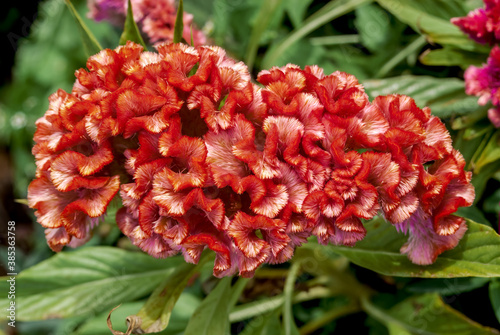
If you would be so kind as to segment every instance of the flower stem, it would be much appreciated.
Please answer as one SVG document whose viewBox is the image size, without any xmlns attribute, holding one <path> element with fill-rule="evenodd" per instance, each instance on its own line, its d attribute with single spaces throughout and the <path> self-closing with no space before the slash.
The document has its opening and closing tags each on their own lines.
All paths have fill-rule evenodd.
<svg viewBox="0 0 500 335">
<path fill-rule="evenodd" d="M 326 36 L 310 38 L 310 40 L 311 44 L 316 46 L 323 45 L 333 45 L 348 44 L 359 43 L 361 40 L 359 35 L 357 34 L 352 34 L 348 35 L 340 35 Z"/>
<path fill-rule="evenodd" d="M 284 334 L 288 335 L 297 334 L 297 329 L 294 319 L 292 309 L 292 297 L 294 289 L 296 279 L 299 272 L 301 266 L 300 262 L 294 262 L 291 267 L 287 278 L 285 282 L 284 291 L 283 317 Z"/>
</svg>

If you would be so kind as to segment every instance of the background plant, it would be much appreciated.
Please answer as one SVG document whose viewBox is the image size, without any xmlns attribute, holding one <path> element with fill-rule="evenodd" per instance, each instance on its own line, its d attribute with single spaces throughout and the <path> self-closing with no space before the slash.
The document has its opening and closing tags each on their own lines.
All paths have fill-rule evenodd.
<svg viewBox="0 0 500 335">
<path fill-rule="evenodd" d="M 44 259 L 51 255 L 38 228 L 25 240 L 26 257 L 20 255 L 18 283 L 20 334 L 110 334 L 105 320 L 111 308 L 123 303 L 111 316 L 114 328 L 125 332 L 124 317 L 135 314 L 148 316 L 151 324 L 158 319 L 159 328 L 169 324 L 163 334 L 194 333 L 203 330 L 212 335 L 211 327 L 224 327 L 244 334 L 307 333 L 324 334 L 347 331 L 378 334 L 435 333 L 494 333 L 500 318 L 499 240 L 496 236 L 500 194 L 497 190 L 499 161 L 498 132 L 486 118 L 487 106 L 478 106 L 476 97 L 466 96 L 462 71 L 472 64 L 479 65 L 486 61 L 490 49 L 469 39 L 448 21 L 452 17 L 465 16 L 470 10 L 483 6 L 481 1 L 304 1 L 213 0 L 184 2 L 185 10 L 193 14 L 196 22 L 210 32 L 209 37 L 252 67 L 254 76 L 262 69 L 291 62 L 299 65 L 318 64 L 328 73 L 338 69 L 356 75 L 371 97 L 382 94 L 398 93 L 411 95 L 420 107 L 427 106 L 446 123 L 453 135 L 455 145 L 464 155 L 472 172 L 477 194 L 475 205 L 459 212 L 469 220 L 469 232 L 457 248 L 443 254 L 434 265 L 424 268 L 412 265 L 398 251 L 404 240 L 392 232 L 389 225 L 379 219 L 367 223 L 369 235 L 354 248 L 317 246 L 313 241 L 298 250 L 290 265 L 260 268 L 253 279 L 213 280 L 209 265 L 185 265 L 180 259 L 157 260 L 137 252 L 120 234 L 111 215 L 99 228 L 88 246 Z M 26 186 L 33 177 L 34 165 L 30 152 L 35 121 L 47 108 L 47 96 L 59 87 L 69 91 L 74 81 L 73 70 L 84 66 L 87 55 L 82 47 L 81 33 L 70 12 L 62 2 L 53 0 L 42 3 L 30 36 L 18 49 L 11 82 L 2 87 L 2 141 L 13 164 L 15 198 L 26 198 Z M 96 24 L 86 19 L 86 3 L 74 1 L 74 5 L 88 28 L 103 47 L 115 48 L 122 32 L 104 23 Z M 165 286 L 171 288 L 166 297 L 160 294 Z M 189 278 L 172 287 L 175 278 Z M 4 306 L 7 297 L 1 297 L 0 305 Z M 21 215 L 6 211 L 6 216 Z"/>
</svg>

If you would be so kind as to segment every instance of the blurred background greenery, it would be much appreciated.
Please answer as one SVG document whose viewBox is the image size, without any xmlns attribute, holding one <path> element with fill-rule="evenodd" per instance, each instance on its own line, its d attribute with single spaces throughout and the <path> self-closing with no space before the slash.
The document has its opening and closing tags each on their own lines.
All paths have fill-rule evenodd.
<svg viewBox="0 0 500 335">
<path fill-rule="evenodd" d="M 466 65 L 485 62 L 488 52 L 479 47 L 475 50 L 460 53 L 461 59 L 448 64 L 432 57 L 423 60 L 422 56 L 443 48 L 438 44 L 430 42 L 417 27 L 396 16 L 381 5 L 362 0 L 338 1 L 300 0 L 185 0 L 184 10 L 193 14 L 194 20 L 208 35 L 212 42 L 225 48 L 234 58 L 243 60 L 249 65 L 254 78 L 261 69 L 293 63 L 302 66 L 316 63 L 328 73 L 338 70 L 354 74 L 372 96 L 387 93 L 405 93 L 414 97 L 420 107 L 431 105 L 433 113 L 445 120 L 467 160 L 471 161 L 480 145 L 492 136 L 493 130 L 484 118 L 486 109 L 477 105 L 477 98 L 465 96 L 462 78 Z M 34 176 L 35 166 L 31 151 L 36 120 L 43 115 L 48 105 L 48 96 L 60 88 L 71 92 L 75 70 L 84 66 L 88 56 L 82 46 L 79 28 L 62 0 L 47 0 L 4 4 L 0 28 L 5 38 L 1 56 L 0 105 L 0 215 L 2 222 L 17 221 L 17 270 L 21 271 L 53 255 L 46 245 L 42 228 L 35 222 L 33 214 L 21 200 L 26 198 L 28 185 Z M 433 292 L 441 295 L 446 303 L 483 325 L 500 328 L 499 322 L 490 303 L 489 279 L 479 278 L 435 279 L 414 279 L 383 276 L 361 267 L 349 264 L 357 279 L 377 291 L 380 304 L 388 307 L 415 293 Z M 497 167 L 490 164 L 483 169 L 483 177 L 476 186 L 480 190 L 476 205 L 460 214 L 497 229 L 500 196 Z M 4 328 L 14 334 L 107 334 L 101 329 L 107 313 L 99 313 L 94 320 L 88 317 L 20 323 L 16 330 Z M 357 312 L 328 323 L 314 334 L 346 333 L 389 334 L 379 322 L 363 313 Z M 407 1 L 445 21 L 454 16 L 465 16 L 468 11 L 481 6 L 483 1 L 472 0 L 456 1 Z M 166 334 L 179 334 L 206 290 L 199 282 L 184 292 L 172 315 L 173 325 Z M 86 18 L 87 4 L 82 0 L 73 0 L 73 4 L 103 47 L 116 48 L 122 31 L 105 22 L 97 23 Z M 333 306 L 343 303 L 337 297 L 293 305 L 297 324 L 304 325 Z M 99 227 L 89 245 L 117 245 L 123 248 L 132 248 L 113 222 L 113 214 Z M 248 301 L 264 295 L 270 296 L 283 290 L 283 280 L 257 276 L 247 286 L 241 299 Z M 115 313 L 114 318 L 121 320 L 138 309 L 143 302 L 138 301 Z M 1 258 L 6 259 L 6 225 L 1 223 Z M 232 325 L 235 333 L 243 326 L 237 323 Z M 457 122 L 465 124 L 461 129 Z"/>
</svg>

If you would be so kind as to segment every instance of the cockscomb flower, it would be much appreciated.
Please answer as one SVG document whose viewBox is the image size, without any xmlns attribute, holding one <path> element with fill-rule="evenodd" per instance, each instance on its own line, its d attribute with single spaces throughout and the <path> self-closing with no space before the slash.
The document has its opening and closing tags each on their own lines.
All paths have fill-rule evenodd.
<svg viewBox="0 0 500 335">
<path fill-rule="evenodd" d="M 488 116 L 490 120 L 496 128 L 500 128 L 500 90 L 500 49 L 498 46 L 494 46 L 491 51 L 486 64 L 481 67 L 471 66 L 464 72 L 465 85 L 466 93 L 470 95 L 479 96 L 478 105 L 485 105 L 490 101 L 494 107 L 488 110 Z"/>
<path fill-rule="evenodd" d="M 164 44 L 157 46 L 157 52 L 143 51 L 140 46 L 130 42 L 114 50 L 104 50 L 87 60 L 87 68 L 76 71 L 77 79 L 71 94 L 60 91 L 52 96 L 47 114 L 38 121 L 34 152 L 38 166 L 37 179 L 30 185 L 29 200 L 41 224 L 47 228 L 47 237 L 54 250 L 83 242 L 117 192 L 124 204 L 115 217 L 119 228 L 137 246 L 154 257 L 166 257 L 181 253 L 187 262 L 197 263 L 204 248 L 215 252 L 214 275 L 219 277 L 236 273 L 249 278 L 262 263 L 276 264 L 290 260 L 295 249 L 314 234 L 320 243 L 352 246 L 367 234 L 363 222 L 380 213 L 400 231 L 409 234 L 409 241 L 402 249 L 415 264 L 430 264 L 440 253 L 456 246 L 466 229 L 465 220 L 453 215 L 459 206 L 470 206 L 475 194 L 461 155 L 452 148 L 450 137 L 444 125 L 425 108 L 419 109 L 410 97 L 397 95 L 378 97 L 371 103 L 355 76 L 338 71 L 326 76 L 318 66 L 300 67 L 293 65 L 262 71 L 257 78 L 262 87 L 252 83 L 247 66 L 230 58 L 220 47 L 192 47 L 182 44 Z"/>
<path fill-rule="evenodd" d="M 173 41 L 174 29 L 177 12 L 177 8 L 174 0 L 131 0 L 134 18 L 140 29 L 148 39 L 153 44 Z M 89 0 L 88 3 L 89 10 L 88 17 L 97 21 L 107 21 L 116 26 L 122 27 L 125 21 L 127 10 L 127 0 Z M 190 43 L 191 37 L 195 46 L 207 44 L 207 39 L 204 33 L 196 27 L 193 21 L 193 15 L 183 11 L 183 27 L 182 37 Z"/>
<path fill-rule="evenodd" d="M 472 39 L 479 43 L 493 45 L 500 41 L 500 0 L 484 0 L 485 7 L 476 9 L 472 11 L 465 17 L 452 18 L 451 22 L 456 25 Z"/>
</svg>

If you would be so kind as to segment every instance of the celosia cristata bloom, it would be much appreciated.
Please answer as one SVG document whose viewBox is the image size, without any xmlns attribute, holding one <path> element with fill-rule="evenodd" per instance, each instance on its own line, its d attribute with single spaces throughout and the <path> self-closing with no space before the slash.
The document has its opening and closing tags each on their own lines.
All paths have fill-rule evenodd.
<svg viewBox="0 0 500 335">
<path fill-rule="evenodd" d="M 140 29 L 145 35 L 151 43 L 172 42 L 177 12 L 177 8 L 175 4 L 175 0 L 131 0 L 134 19 L 137 23 Z M 88 17 L 97 21 L 107 21 L 119 27 L 123 27 L 127 11 L 127 0 L 89 0 L 88 3 L 89 10 Z M 204 33 L 196 27 L 193 21 L 193 15 L 183 11 L 183 23 L 184 27 L 182 36 L 186 41 L 190 42 L 192 37 L 195 46 L 203 45 L 207 43 L 207 39 Z"/>
<path fill-rule="evenodd" d="M 71 94 L 60 91 L 52 96 L 49 110 L 37 123 L 35 154 L 38 168 L 37 178 L 29 187 L 29 201 L 47 232 L 48 241 L 54 250 L 84 240 L 118 189 L 124 206 L 117 213 L 117 224 L 136 246 L 155 257 L 167 257 L 181 252 L 187 262 L 197 262 L 206 247 L 215 252 L 214 276 L 225 276 L 238 271 L 241 276 L 252 276 L 256 268 L 263 263 L 282 263 L 291 258 L 295 249 L 314 234 L 322 244 L 353 245 L 366 235 L 363 222 L 379 213 L 410 237 L 402 250 L 416 264 L 431 264 L 442 251 L 455 247 L 466 230 L 465 220 L 452 214 L 460 207 L 472 205 L 474 193 L 462 156 L 452 148 L 450 137 L 443 123 L 426 108 L 421 109 L 407 96 L 394 95 L 377 97 L 372 103 L 354 76 L 341 72 L 325 75 L 316 65 L 302 69 L 293 65 L 262 71 L 257 78 L 262 87 L 252 83 L 246 65 L 231 59 L 218 47 L 191 47 L 181 44 L 158 45 L 158 53 L 143 52 L 141 47 L 130 42 L 114 50 L 105 50 L 87 60 L 87 69 L 76 71 L 77 80 Z"/>
<path fill-rule="evenodd" d="M 452 18 L 451 22 L 456 25 L 472 39 L 479 43 L 492 45 L 500 41 L 500 0 L 484 0 L 485 7 L 476 9 L 472 11 L 465 17 Z"/>
</svg>

